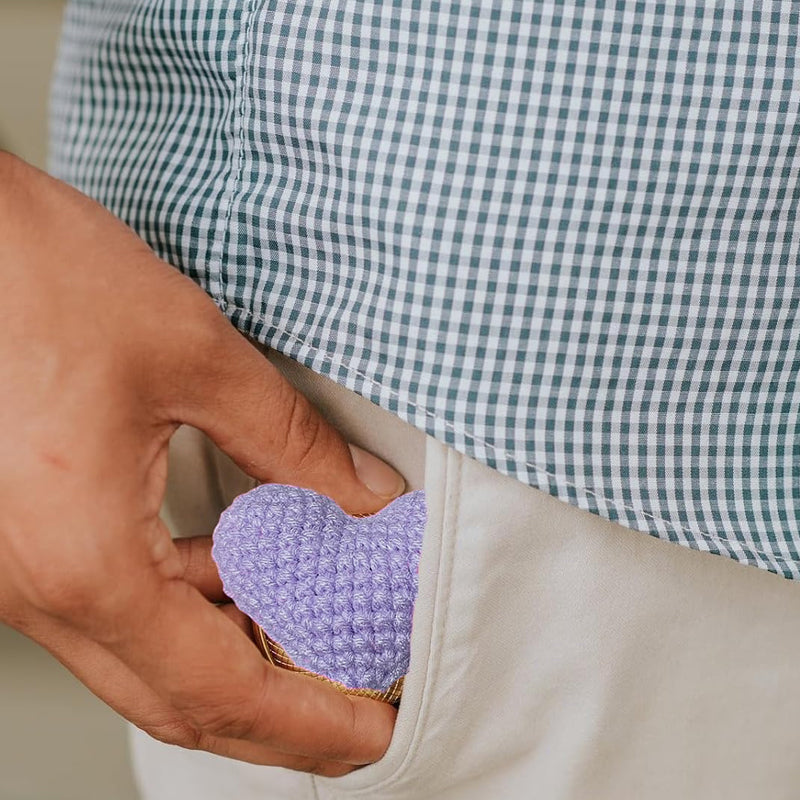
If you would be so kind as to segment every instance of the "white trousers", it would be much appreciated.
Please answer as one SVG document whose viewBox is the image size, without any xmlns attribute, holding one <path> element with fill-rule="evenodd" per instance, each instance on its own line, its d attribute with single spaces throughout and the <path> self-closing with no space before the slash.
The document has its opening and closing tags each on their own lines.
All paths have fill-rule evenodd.
<svg viewBox="0 0 800 800">
<path fill-rule="evenodd" d="M 776 800 L 800 797 L 800 759 L 795 738 L 800 711 L 800 586 L 775 575 L 633 532 L 568 505 L 459 454 L 355 394 L 273 352 L 269 356 L 348 438 L 390 462 L 406 476 L 410 488 L 425 488 L 429 512 L 420 565 L 419 593 L 414 613 L 411 661 L 392 743 L 381 761 L 338 779 L 319 778 L 278 768 L 254 766 L 163 745 L 134 730 L 132 737 L 135 765 L 144 800 L 331 800 L 344 798 L 482 800 L 486 798 L 546 800 Z M 199 434 L 186 428 L 175 438 L 165 516 L 177 535 L 210 533 L 220 512 L 234 496 L 254 485 Z"/>
</svg>

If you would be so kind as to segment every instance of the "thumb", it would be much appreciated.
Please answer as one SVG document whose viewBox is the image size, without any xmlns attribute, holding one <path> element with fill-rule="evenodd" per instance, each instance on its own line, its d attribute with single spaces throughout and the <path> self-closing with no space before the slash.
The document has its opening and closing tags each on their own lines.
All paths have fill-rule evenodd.
<svg viewBox="0 0 800 800">
<path fill-rule="evenodd" d="M 336 429 L 329 424 L 307 398 L 295 389 L 272 363 L 226 322 L 226 335 L 220 337 L 210 352 L 203 353 L 202 362 L 189 378 L 189 390 L 182 392 L 182 409 L 177 420 L 201 429 L 248 474 L 261 481 L 283 483 L 309 488 L 330 497 L 349 514 L 375 513 L 406 489 L 401 475 L 380 459 L 355 445 L 348 445 Z"/>
</svg>

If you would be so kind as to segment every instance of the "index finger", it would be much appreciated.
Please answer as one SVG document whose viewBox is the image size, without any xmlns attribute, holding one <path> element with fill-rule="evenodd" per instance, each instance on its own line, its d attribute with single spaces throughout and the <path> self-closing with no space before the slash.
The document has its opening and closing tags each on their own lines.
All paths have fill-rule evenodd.
<svg viewBox="0 0 800 800">
<path fill-rule="evenodd" d="M 348 513 L 375 513 L 405 490 L 404 479 L 392 467 L 365 451 L 351 449 L 340 434 L 301 392 L 297 390 L 265 356 L 227 321 L 213 304 L 207 304 L 215 336 L 201 347 L 196 341 L 186 343 L 178 339 L 172 345 L 180 352 L 176 359 L 183 371 L 179 381 L 168 382 L 175 396 L 170 416 L 173 421 L 185 423 L 204 431 L 243 471 L 261 481 L 283 483 L 309 488 L 333 498 Z M 203 353 L 201 358 L 185 359 L 186 346 Z"/>
</svg>

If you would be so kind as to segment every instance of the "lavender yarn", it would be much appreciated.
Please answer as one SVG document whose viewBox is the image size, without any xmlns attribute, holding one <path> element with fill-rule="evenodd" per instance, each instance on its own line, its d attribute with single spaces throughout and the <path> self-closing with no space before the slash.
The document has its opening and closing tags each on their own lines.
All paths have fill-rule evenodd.
<svg viewBox="0 0 800 800">
<path fill-rule="evenodd" d="M 227 595 L 302 667 L 353 688 L 367 688 L 384 691 L 408 671 L 413 609 L 418 587 L 418 565 L 427 512 L 423 490 L 402 495 L 375 515 L 360 518 L 347 515 L 329 498 L 307 489 L 281 484 L 264 484 L 238 497 L 222 515 L 214 533 L 213 555 Z"/>
</svg>

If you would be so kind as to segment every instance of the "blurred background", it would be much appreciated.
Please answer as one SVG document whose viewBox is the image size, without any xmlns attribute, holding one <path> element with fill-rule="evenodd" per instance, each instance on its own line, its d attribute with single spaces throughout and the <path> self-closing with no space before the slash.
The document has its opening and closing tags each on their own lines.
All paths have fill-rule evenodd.
<svg viewBox="0 0 800 800">
<path fill-rule="evenodd" d="M 137 800 L 127 754 L 125 724 L 46 652 L 12 630 L 0 625 L 0 800 Z M 43 168 L 46 163 L 47 122 L 47 99 L 64 0 L 0 0 L 0 146 Z"/>
<path fill-rule="evenodd" d="M 37 166 L 43 167 L 46 156 L 47 124 L 47 99 L 51 72 L 56 51 L 61 19 L 65 2 L 61 0 L 0 0 L 0 146 L 19 155 Z"/>
</svg>

